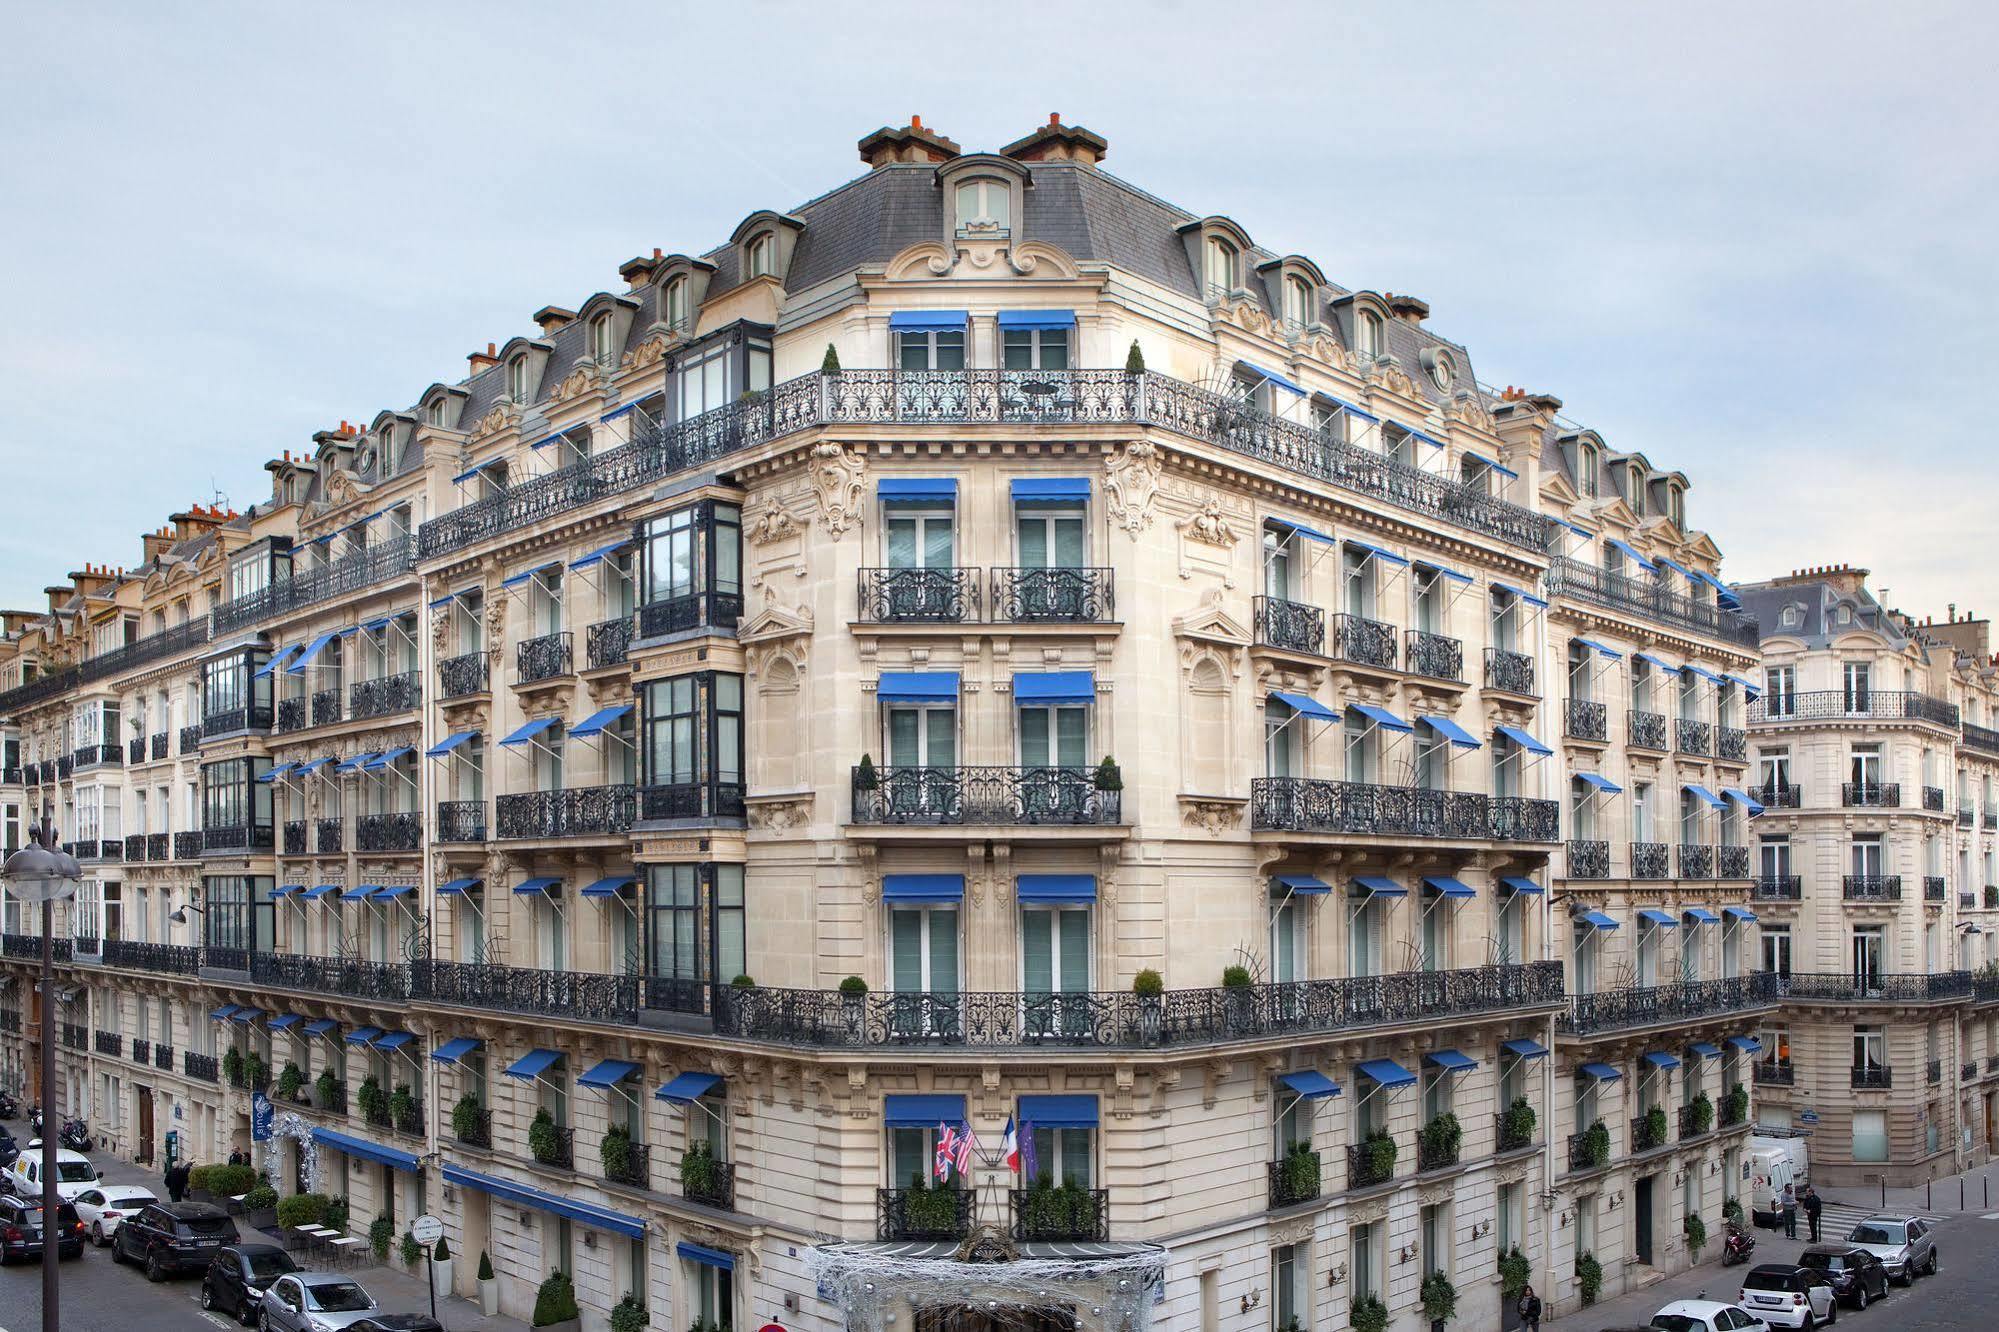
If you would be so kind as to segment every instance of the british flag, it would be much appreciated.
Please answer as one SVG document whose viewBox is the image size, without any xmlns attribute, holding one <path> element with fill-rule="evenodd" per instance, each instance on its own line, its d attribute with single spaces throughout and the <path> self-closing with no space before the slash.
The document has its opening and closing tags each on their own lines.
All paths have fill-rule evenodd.
<svg viewBox="0 0 1999 1332">
<path fill-rule="evenodd" d="M 957 1131 L 940 1121 L 933 1170 L 936 1181 L 949 1182 L 952 1168 L 959 1153 Z"/>
</svg>

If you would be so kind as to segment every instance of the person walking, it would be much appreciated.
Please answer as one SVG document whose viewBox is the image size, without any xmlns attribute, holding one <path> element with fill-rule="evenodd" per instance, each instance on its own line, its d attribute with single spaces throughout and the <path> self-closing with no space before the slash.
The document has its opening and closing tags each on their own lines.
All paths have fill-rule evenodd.
<svg viewBox="0 0 1999 1332">
<path fill-rule="evenodd" d="M 1516 1310 L 1527 1332 L 1538 1332 L 1542 1313 L 1542 1303 L 1531 1286 L 1531 1284 L 1523 1287 L 1516 1306 Z"/>
<path fill-rule="evenodd" d="M 1820 1243 L 1821 1217 L 1823 1202 L 1813 1186 L 1807 1185 L 1803 1193 L 1801 1204 L 1807 1217 L 1810 1241 L 1814 1245 Z"/>
<path fill-rule="evenodd" d="M 1786 1236 L 1790 1239 L 1797 1239 L 1796 1224 L 1798 1201 L 1794 1184 L 1787 1182 L 1783 1189 L 1779 1204 Z"/>
<path fill-rule="evenodd" d="M 182 1200 L 186 1191 L 190 1169 L 189 1163 L 176 1161 L 165 1171 L 164 1182 L 171 1201 L 178 1203 Z"/>
</svg>

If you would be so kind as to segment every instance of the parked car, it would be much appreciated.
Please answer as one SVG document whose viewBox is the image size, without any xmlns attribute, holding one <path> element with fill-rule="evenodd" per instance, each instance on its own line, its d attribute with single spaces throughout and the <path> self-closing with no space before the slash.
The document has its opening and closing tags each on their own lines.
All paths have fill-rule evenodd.
<svg viewBox="0 0 1999 1332">
<path fill-rule="evenodd" d="M 0 1265 L 18 1258 L 40 1258 L 43 1252 L 43 1208 L 40 1201 L 0 1195 Z M 65 1201 L 60 1206 L 58 1217 L 58 1257 L 63 1259 L 81 1256 L 84 1245 L 84 1229 L 73 1206 Z"/>
<path fill-rule="evenodd" d="M 1909 1285 L 1917 1274 L 1934 1275 L 1938 1269 L 1940 1253 L 1933 1232 L 1933 1223 L 1919 1216 L 1875 1215 L 1858 1222 L 1846 1237 L 1848 1243 L 1868 1250 L 1884 1264 L 1890 1277 L 1900 1284 Z"/>
<path fill-rule="evenodd" d="M 1832 1285 L 1839 1299 L 1857 1309 L 1864 1309 L 1872 1300 L 1887 1297 L 1889 1285 L 1888 1273 L 1880 1259 L 1867 1249 L 1852 1245 L 1821 1245 L 1808 1248 L 1800 1255 L 1799 1264 L 1822 1273 Z"/>
<path fill-rule="evenodd" d="M 81 1153 L 59 1148 L 56 1155 L 57 1189 L 64 1201 L 74 1203 L 79 1195 L 101 1182 L 95 1165 Z M 21 1197 L 39 1197 L 44 1189 L 41 1176 L 42 1157 L 38 1138 L 29 1144 L 30 1150 L 23 1150 L 0 1176 L 9 1191 Z"/>
<path fill-rule="evenodd" d="M 1769 1326 L 1763 1319 L 1734 1305 L 1703 1299 L 1677 1301 L 1665 1306 L 1656 1313 L 1648 1326 L 1649 1332 L 1760 1332 Z"/>
<path fill-rule="evenodd" d="M 217 1252 L 203 1278 L 201 1305 L 204 1310 L 228 1313 L 246 1326 L 254 1324 L 263 1294 L 277 1278 L 300 1270 L 298 1263 L 282 1247 L 261 1243 L 227 1245 Z"/>
<path fill-rule="evenodd" d="M 209 1204 L 188 1202 L 155 1202 L 123 1220 L 115 1232 L 111 1251 L 115 1262 L 141 1262 L 149 1280 L 160 1281 L 171 1275 L 207 1268 L 220 1248 L 237 1243 L 240 1238 L 233 1220 L 221 1209 Z"/>
<path fill-rule="evenodd" d="M 86 1227 L 88 1236 L 95 1245 L 101 1247 L 109 1243 L 123 1219 L 158 1199 L 156 1195 L 142 1186 L 101 1184 L 84 1190 L 77 1195 L 74 1203 L 75 1209 Z"/>
<path fill-rule="evenodd" d="M 381 1312 L 376 1302 L 359 1284 L 342 1275 L 320 1271 L 302 1271 L 281 1276 L 266 1291 L 259 1306 L 259 1326 L 262 1332 L 338 1332 Z"/>
<path fill-rule="evenodd" d="M 1775 1327 L 1808 1329 L 1837 1321 L 1837 1302 L 1833 1286 L 1824 1275 L 1809 1268 L 1793 1264 L 1764 1264 L 1753 1267 L 1744 1279 L 1738 1306 Z"/>
<path fill-rule="evenodd" d="M 349 1325 L 348 1332 L 444 1332 L 442 1323 L 427 1314 L 378 1314 Z"/>
</svg>

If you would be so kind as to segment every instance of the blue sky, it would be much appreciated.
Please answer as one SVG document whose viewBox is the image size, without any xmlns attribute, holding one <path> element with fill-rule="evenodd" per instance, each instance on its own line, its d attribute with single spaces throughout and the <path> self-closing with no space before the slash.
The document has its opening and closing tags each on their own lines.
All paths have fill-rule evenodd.
<svg viewBox="0 0 1999 1332">
<path fill-rule="evenodd" d="M 39 607 L 42 587 L 84 562 L 135 563 L 139 532 L 218 490 L 239 508 L 269 493 L 263 461 L 342 419 L 366 419 L 464 371 L 466 352 L 532 329 L 531 311 L 619 287 L 615 265 L 633 254 L 710 248 L 752 209 L 799 204 L 860 170 L 854 140 L 913 112 L 969 149 L 999 147 L 1056 112 L 1109 138 L 1108 169 L 1193 211 L 1229 213 L 1262 245 L 1312 255 L 1335 282 L 1424 296 L 1435 328 L 1468 345 L 1481 379 L 1553 392 L 1612 442 L 1691 476 L 1690 518 L 1719 541 L 1734 579 L 1843 560 L 1868 566 L 1911 613 L 1999 609 L 1987 535 L 1998 462 L 1984 435 L 1995 360 L 1999 10 L 1970 4 L 1340 5 L 533 5 L 45 6 L 17 11 L 0 65 L 10 109 L 0 148 L 0 447 L 15 502 L 0 520 L 0 605 Z"/>
</svg>

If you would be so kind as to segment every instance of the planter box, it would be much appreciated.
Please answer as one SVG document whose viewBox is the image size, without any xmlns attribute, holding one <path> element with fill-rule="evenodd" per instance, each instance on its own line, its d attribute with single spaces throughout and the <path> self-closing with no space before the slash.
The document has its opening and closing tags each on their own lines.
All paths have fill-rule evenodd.
<svg viewBox="0 0 1999 1332">
<path fill-rule="evenodd" d="M 477 1281 L 479 1303 L 484 1317 L 491 1318 L 498 1316 L 500 1306 L 500 1295 L 498 1278 Z"/>
</svg>

